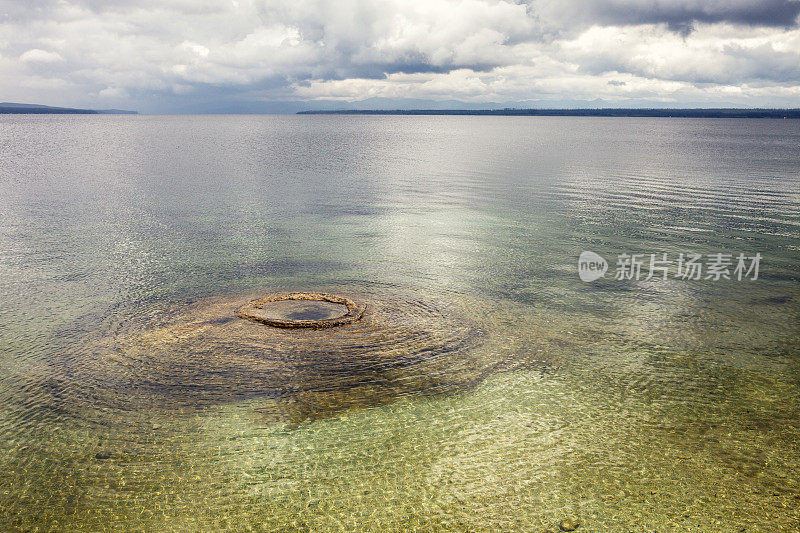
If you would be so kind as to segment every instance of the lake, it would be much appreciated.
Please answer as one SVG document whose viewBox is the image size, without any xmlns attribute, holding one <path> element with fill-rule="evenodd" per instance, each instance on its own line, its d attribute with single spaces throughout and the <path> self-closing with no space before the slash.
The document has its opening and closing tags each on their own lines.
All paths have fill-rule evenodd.
<svg viewBox="0 0 800 533">
<path fill-rule="evenodd" d="M 797 531 L 800 521 L 800 120 L 428 116 L 28 116 L 0 116 L 0 529 L 300 530 L 433 531 L 556 530 L 562 519 L 578 519 L 585 531 Z M 324 330 L 280 331 L 235 317 L 236 306 L 265 294 L 293 291 L 337 292 L 366 303 L 365 321 Z M 606 262 L 605 276 L 583 282 L 577 260 L 590 251 Z M 700 276 L 684 274 L 692 256 Z"/>
</svg>

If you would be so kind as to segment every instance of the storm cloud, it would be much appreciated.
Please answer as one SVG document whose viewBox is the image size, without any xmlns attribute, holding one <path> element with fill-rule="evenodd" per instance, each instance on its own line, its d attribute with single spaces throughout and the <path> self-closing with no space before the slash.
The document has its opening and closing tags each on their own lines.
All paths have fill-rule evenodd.
<svg viewBox="0 0 800 533">
<path fill-rule="evenodd" d="M 601 0 L 565 1 L 542 0 L 531 2 L 533 12 L 545 8 L 548 14 L 566 27 L 571 26 L 578 22 L 584 25 L 626 25 L 665 24 L 673 30 L 684 31 L 697 23 L 726 23 L 749 26 L 781 27 L 786 28 L 796 26 L 797 18 L 800 13 L 800 2 L 792 0 L 677 0 L 671 1 L 649 0 Z"/>
<path fill-rule="evenodd" d="M 792 0 L 587 0 L 533 0 L 526 2 L 495 0 L 283 0 L 267 1 L 245 0 L 32 0 L 24 3 L 0 0 L 0 101 L 33 101 L 52 105 L 136 107 L 143 111 L 169 111 L 194 103 L 196 109 L 221 101 L 276 102 L 358 101 L 368 98 L 442 100 L 469 102 L 553 102 L 602 100 L 619 104 L 800 105 L 800 2 Z"/>
</svg>

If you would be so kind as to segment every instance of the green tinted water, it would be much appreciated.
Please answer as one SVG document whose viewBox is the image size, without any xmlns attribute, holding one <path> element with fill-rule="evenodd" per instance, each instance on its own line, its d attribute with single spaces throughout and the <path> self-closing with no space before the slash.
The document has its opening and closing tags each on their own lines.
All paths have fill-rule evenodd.
<svg viewBox="0 0 800 533">
<path fill-rule="evenodd" d="M 800 528 L 799 364 L 800 124 L 794 121 L 448 117 L 17 117 L 0 119 L 0 286 L 5 301 L 0 313 L 0 525 L 3 529 L 344 530 L 555 530 L 560 519 L 577 517 L 586 531 L 791 531 Z M 262 389 L 225 371 L 222 363 L 246 350 L 234 340 L 200 336 L 169 351 L 143 344 L 171 321 L 191 321 L 210 302 L 276 290 L 333 290 L 392 303 L 391 328 L 412 316 L 423 336 L 391 336 L 387 348 L 403 346 L 399 358 L 428 348 L 435 358 L 398 367 L 324 371 L 299 366 L 300 353 L 286 350 L 286 363 Z M 613 280 L 617 253 L 763 254 L 759 280 Z M 586 284 L 578 278 L 577 257 L 584 250 L 596 251 L 610 262 L 607 278 Z M 478 337 L 449 352 L 458 318 Z M 383 346 L 371 337 L 370 353 L 381 354 Z"/>
</svg>

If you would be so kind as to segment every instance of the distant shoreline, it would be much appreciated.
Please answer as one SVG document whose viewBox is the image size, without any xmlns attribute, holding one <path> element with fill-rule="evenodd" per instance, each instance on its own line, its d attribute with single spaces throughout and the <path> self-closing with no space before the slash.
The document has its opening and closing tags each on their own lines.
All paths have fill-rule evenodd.
<svg viewBox="0 0 800 533">
<path fill-rule="evenodd" d="M 0 103 L 0 114 L 139 114 L 135 111 L 112 109 L 100 110 L 76 108 L 56 107 L 43 105 L 31 104 L 5 103 Z"/>
<path fill-rule="evenodd" d="M 296 114 L 374 115 L 467 115 L 490 116 L 551 116 L 592 117 L 644 117 L 667 118 L 749 118 L 796 119 L 800 118 L 800 109 L 771 109 L 763 108 L 741 109 L 737 108 L 685 109 L 662 109 L 598 108 L 596 109 L 502 109 L 468 110 L 455 109 L 439 110 L 322 110 L 301 111 Z"/>
</svg>

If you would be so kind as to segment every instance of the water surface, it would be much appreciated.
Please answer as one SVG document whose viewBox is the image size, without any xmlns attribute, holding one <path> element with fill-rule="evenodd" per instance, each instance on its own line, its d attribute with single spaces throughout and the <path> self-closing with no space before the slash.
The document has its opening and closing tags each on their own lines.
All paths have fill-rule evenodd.
<svg viewBox="0 0 800 533">
<path fill-rule="evenodd" d="M 566 517 L 579 517 L 587 531 L 788 531 L 800 529 L 800 279 L 800 121 L 776 120 L 535 117 L 280 116 L 226 117 L 12 116 L 0 118 L 0 423 L 0 528 L 118 529 L 413 530 L 547 530 Z M 386 301 L 390 324 L 412 316 L 417 325 L 365 348 L 369 353 L 399 357 L 405 365 L 302 366 L 289 351 L 263 388 L 220 369 L 242 346 L 217 338 L 198 362 L 200 340 L 155 361 L 139 344 L 189 312 L 250 294 L 294 290 L 331 290 Z M 758 280 L 613 280 L 616 256 L 620 254 L 762 254 Z M 583 250 L 596 251 L 612 263 L 606 278 L 587 284 L 578 278 L 577 258 Z M 208 331 L 234 329 L 221 313 Z"/>
</svg>

